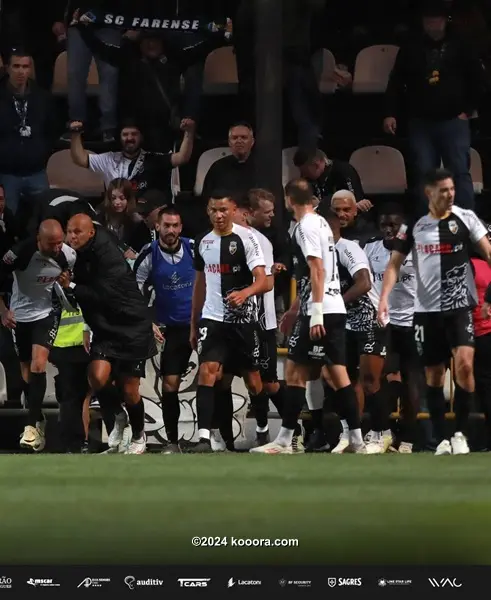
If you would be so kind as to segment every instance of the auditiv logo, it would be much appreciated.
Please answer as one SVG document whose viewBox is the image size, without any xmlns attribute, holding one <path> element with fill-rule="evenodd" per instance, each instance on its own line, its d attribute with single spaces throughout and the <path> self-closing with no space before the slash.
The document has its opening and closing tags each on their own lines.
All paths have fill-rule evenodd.
<svg viewBox="0 0 491 600">
<path fill-rule="evenodd" d="M 433 578 L 428 579 L 433 588 L 442 588 L 447 587 L 458 588 L 462 587 L 462 583 L 457 581 L 455 578 L 453 579 L 446 578 L 438 580 Z"/>
</svg>

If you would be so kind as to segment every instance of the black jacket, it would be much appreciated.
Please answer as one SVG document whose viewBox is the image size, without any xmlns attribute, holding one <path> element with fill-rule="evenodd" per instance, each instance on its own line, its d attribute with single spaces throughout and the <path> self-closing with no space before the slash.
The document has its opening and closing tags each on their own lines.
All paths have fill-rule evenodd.
<svg viewBox="0 0 491 600">
<path fill-rule="evenodd" d="M 337 191 L 345 189 L 352 192 L 358 202 L 365 198 L 361 180 L 357 171 L 350 163 L 345 161 L 335 159 L 329 161 L 324 171 L 317 180 L 309 180 L 313 188 L 314 194 L 321 202 L 326 201 L 330 203 L 332 195 Z"/>
<path fill-rule="evenodd" d="M 100 226 L 96 226 L 95 236 L 85 247 L 77 252 L 77 258 L 74 269 L 74 295 L 93 334 L 92 351 L 110 358 L 129 361 L 140 361 L 155 355 L 156 351 L 150 312 L 136 282 L 135 276 L 118 247 L 113 237 Z"/>
<path fill-rule="evenodd" d="M 241 194 L 245 193 L 254 186 L 255 177 L 254 157 L 252 153 L 249 158 L 244 162 L 238 162 L 236 158 L 232 155 L 227 156 L 216 161 L 210 168 L 207 173 L 203 184 L 202 197 L 206 201 L 210 198 L 212 194 L 218 190 L 232 194 Z"/>
<path fill-rule="evenodd" d="M 463 41 L 450 33 L 442 41 L 434 41 L 424 35 L 413 39 L 400 47 L 389 81 L 386 94 L 385 116 L 395 117 L 403 109 L 409 117 L 442 120 L 451 119 L 464 112 L 469 116 L 477 109 L 485 87 L 485 72 L 477 54 Z"/>
<path fill-rule="evenodd" d="M 53 119 L 54 115 L 50 94 L 38 87 L 34 81 L 30 80 L 27 93 L 23 98 L 27 101 L 27 114 L 26 125 L 31 128 L 31 137 L 21 137 L 19 132 L 21 121 L 14 104 L 14 94 L 8 82 L 8 75 L 0 81 L 0 173 L 24 176 L 44 170 L 50 155 L 55 135 Z"/>
</svg>

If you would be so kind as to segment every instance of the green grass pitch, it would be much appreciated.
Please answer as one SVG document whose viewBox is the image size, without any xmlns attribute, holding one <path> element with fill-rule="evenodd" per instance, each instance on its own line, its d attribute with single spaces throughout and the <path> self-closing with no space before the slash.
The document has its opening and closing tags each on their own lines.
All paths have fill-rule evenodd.
<svg viewBox="0 0 491 600">
<path fill-rule="evenodd" d="M 312 456 L 190 455 L 166 456 L 149 454 L 145 456 L 41 456 L 0 455 L 0 507 L 2 518 L 0 541 L 0 564 L 346 564 L 491 564 L 491 460 L 487 454 L 452 457 L 435 457 L 431 454 L 370 456 Z M 231 547 L 230 538 L 298 538 L 298 547 Z M 216 548 L 192 547 L 192 536 L 229 537 L 229 546 Z"/>
</svg>

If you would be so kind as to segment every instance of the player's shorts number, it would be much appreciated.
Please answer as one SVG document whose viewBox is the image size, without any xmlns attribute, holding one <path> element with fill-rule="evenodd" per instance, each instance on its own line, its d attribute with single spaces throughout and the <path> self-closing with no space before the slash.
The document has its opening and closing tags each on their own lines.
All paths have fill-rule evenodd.
<svg viewBox="0 0 491 600">
<path fill-rule="evenodd" d="M 204 341 L 206 340 L 208 332 L 208 328 L 206 327 L 200 327 L 199 330 L 199 334 L 197 342 L 197 352 L 199 356 L 202 352 L 202 346 Z"/>
<path fill-rule="evenodd" d="M 417 342 L 424 343 L 424 326 L 420 325 L 415 325 L 415 341 Z"/>
</svg>

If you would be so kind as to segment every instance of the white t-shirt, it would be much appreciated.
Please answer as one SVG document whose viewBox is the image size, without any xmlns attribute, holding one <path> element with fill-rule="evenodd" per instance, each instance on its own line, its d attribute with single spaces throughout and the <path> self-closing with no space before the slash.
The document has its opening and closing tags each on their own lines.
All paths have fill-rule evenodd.
<svg viewBox="0 0 491 600">
<path fill-rule="evenodd" d="M 272 290 L 258 297 L 259 313 L 259 321 L 261 328 L 266 331 L 272 330 L 277 328 L 277 323 L 274 294 L 274 287 Z M 270 241 L 261 233 L 252 227 L 251 230 L 257 238 L 264 256 L 265 262 L 265 268 L 266 276 L 273 276 L 272 271 L 274 263 L 273 251 L 273 247 Z"/>
</svg>

